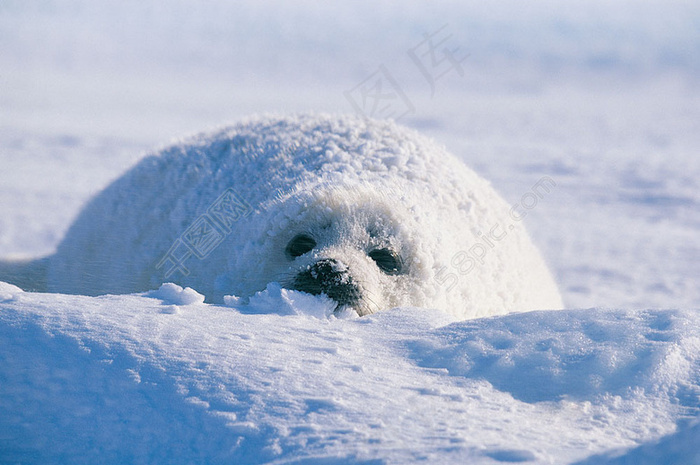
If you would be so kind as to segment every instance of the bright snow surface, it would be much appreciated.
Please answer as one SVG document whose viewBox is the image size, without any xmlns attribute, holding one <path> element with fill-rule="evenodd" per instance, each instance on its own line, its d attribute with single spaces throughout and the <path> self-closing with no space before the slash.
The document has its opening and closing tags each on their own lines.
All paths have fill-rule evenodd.
<svg viewBox="0 0 700 465">
<path fill-rule="evenodd" d="M 608 449 L 630 446 L 674 431 L 676 423 L 696 414 L 700 392 L 700 314 L 684 311 L 585 310 L 529 313 L 452 323 L 444 313 L 406 307 L 361 318 L 325 316 L 329 307 L 324 300 L 271 286 L 245 306 L 233 308 L 197 303 L 190 292 L 167 284 L 160 291 L 142 295 L 90 297 L 30 294 L 3 286 L 0 316 L 0 365 L 3 369 L 0 387 L 0 446 L 3 462 L 166 463 L 291 463 L 366 462 L 490 463 L 503 462 L 568 463 Z M 271 308 L 288 308 L 284 315 L 269 313 Z"/>
<path fill-rule="evenodd" d="M 326 318 L 324 301 L 271 287 L 247 306 L 230 297 L 227 308 L 197 303 L 202 297 L 170 287 L 142 296 L 89 297 L 20 293 L 4 285 L 0 298 L 0 463 L 295 463 L 492 463 L 699 464 L 698 311 L 700 307 L 700 82 L 700 7 L 684 0 L 498 1 L 394 2 L 379 0 L 338 3 L 301 2 L 79 1 L 0 2 L 0 257 L 38 257 L 52 252 L 86 201 L 150 150 L 170 140 L 239 120 L 253 113 L 304 111 L 353 112 L 347 93 L 361 104 L 357 86 L 371 77 L 392 77 L 414 109 L 399 122 L 433 137 L 490 182 L 512 205 L 521 204 L 541 176 L 550 176 L 558 185 L 527 214 L 526 227 L 551 266 L 568 308 L 596 309 L 520 314 L 457 323 L 429 310 L 400 309 L 360 319 Z M 431 83 L 410 50 L 425 52 L 426 36 L 435 33 L 464 58 L 462 75 L 453 70 Z"/>
</svg>

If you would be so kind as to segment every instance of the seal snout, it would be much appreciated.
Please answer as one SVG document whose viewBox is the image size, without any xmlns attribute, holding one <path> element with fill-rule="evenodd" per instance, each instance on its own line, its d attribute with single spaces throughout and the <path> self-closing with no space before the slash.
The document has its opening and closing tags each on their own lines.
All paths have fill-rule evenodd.
<svg viewBox="0 0 700 465">
<path fill-rule="evenodd" d="M 334 259 L 323 259 L 307 267 L 296 275 L 292 283 L 292 289 L 309 293 L 313 295 L 325 294 L 339 304 L 338 308 L 357 305 L 361 298 L 361 293 L 357 285 L 351 276 L 346 266 Z"/>
</svg>

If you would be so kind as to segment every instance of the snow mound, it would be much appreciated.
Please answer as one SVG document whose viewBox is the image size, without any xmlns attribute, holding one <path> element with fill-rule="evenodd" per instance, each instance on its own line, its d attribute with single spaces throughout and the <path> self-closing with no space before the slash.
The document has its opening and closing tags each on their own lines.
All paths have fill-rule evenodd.
<svg viewBox="0 0 700 465">
<path fill-rule="evenodd" d="M 204 296 L 191 288 L 183 288 L 173 283 L 164 283 L 158 290 L 147 293 L 146 296 L 157 298 L 174 305 L 187 305 L 204 302 Z"/>
<path fill-rule="evenodd" d="M 683 327 L 691 323 L 682 312 L 621 310 L 613 312 L 595 309 L 555 312 L 536 318 L 531 313 L 528 317 L 492 320 L 486 329 L 482 321 L 457 324 L 441 329 L 436 340 L 420 340 L 415 343 L 414 351 L 422 366 L 447 369 L 451 375 L 485 379 L 500 390 L 508 392 L 515 398 L 528 402 L 589 399 L 599 394 L 621 396 L 635 390 L 662 396 L 675 397 L 695 408 L 700 396 L 700 388 L 696 383 L 700 376 L 695 358 L 687 356 L 700 349 L 700 331 L 695 329 L 688 331 Z M 546 318 L 547 324 L 543 328 L 540 322 Z"/>
<path fill-rule="evenodd" d="M 11 284 L 0 281 L 0 302 L 15 300 L 17 295 L 23 292 L 20 288 Z"/>
<path fill-rule="evenodd" d="M 257 293 L 249 299 L 248 309 L 254 313 L 276 313 L 284 315 L 300 315 L 304 314 L 314 316 L 318 318 L 327 318 L 344 315 L 349 317 L 354 314 L 357 318 L 357 313 L 349 309 L 336 314 L 336 303 L 324 295 L 315 296 L 297 291 L 282 288 L 278 283 L 270 283 L 265 290 Z"/>
<path fill-rule="evenodd" d="M 182 306 L 177 313 L 167 314 L 150 294 L 94 297 L 23 293 L 20 298 L 0 304 L 0 462 L 71 463 L 411 463 L 567 463 L 600 457 L 618 457 L 622 449 L 675 452 L 679 463 L 695 454 L 685 442 L 696 435 L 696 427 L 677 429 L 700 411 L 700 312 L 673 310 L 586 310 L 524 313 L 460 322 L 442 312 L 403 307 L 362 318 L 325 317 L 310 308 L 300 314 L 290 314 L 306 305 L 324 309 L 324 297 L 302 303 L 300 294 L 272 286 L 237 309 L 207 304 Z"/>
<path fill-rule="evenodd" d="M 350 304 L 360 315 L 403 305 L 445 309 L 462 319 L 514 311 L 561 308 L 561 299 L 551 275 L 520 222 L 522 217 L 505 203 L 489 184 L 436 143 L 394 123 L 351 116 L 304 115 L 299 116 L 255 118 L 180 142 L 146 158 L 93 199 L 79 216 L 48 263 L 48 286 L 51 291 L 89 295 L 142 292 L 168 282 L 199 290 L 209 302 L 223 303 L 226 294 L 248 299 L 274 281 L 289 289 L 305 290 L 297 280 L 305 271 L 315 277 L 313 266 L 323 261 L 332 262 L 333 273 L 344 273 L 342 282 L 353 287 L 344 294 L 357 300 Z M 342 305 L 340 298 L 322 286 L 322 291 Z M 550 188 L 544 183 L 535 190 Z M 302 242 L 291 247 L 296 237 Z"/>
</svg>

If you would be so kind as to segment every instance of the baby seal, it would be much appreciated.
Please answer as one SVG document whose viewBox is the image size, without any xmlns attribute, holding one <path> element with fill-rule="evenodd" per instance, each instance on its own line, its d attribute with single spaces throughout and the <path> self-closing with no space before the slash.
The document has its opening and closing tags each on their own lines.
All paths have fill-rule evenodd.
<svg viewBox="0 0 700 465">
<path fill-rule="evenodd" d="M 462 319 L 526 310 L 561 308 L 562 303 L 554 280 L 516 215 L 488 183 L 436 143 L 394 123 L 351 116 L 303 115 L 299 116 L 255 118 L 175 144 L 144 159 L 89 202 L 72 225 L 54 255 L 44 260 L 46 291 L 91 295 L 147 291 L 169 281 L 203 292 L 208 302 L 222 302 L 225 294 L 248 298 L 274 281 L 286 288 L 330 297 L 343 309 L 351 307 L 361 315 L 399 306 L 441 308 Z"/>
</svg>

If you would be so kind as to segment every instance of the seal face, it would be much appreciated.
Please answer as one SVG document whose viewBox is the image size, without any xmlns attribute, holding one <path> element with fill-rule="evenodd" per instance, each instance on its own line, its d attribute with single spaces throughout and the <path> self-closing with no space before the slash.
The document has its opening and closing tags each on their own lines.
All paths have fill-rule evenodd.
<svg viewBox="0 0 700 465">
<path fill-rule="evenodd" d="M 404 267 L 400 256 L 392 247 L 388 238 L 379 239 L 377 233 L 359 228 L 360 234 L 334 228 L 332 223 L 317 230 L 319 242 L 309 233 L 300 233 L 293 237 L 286 246 L 285 253 L 291 264 L 293 271 L 289 278 L 281 280 L 285 287 L 315 295 L 324 294 L 338 303 L 338 311 L 351 306 L 362 316 L 381 309 L 377 299 L 381 299 L 383 293 L 376 282 L 382 276 L 375 276 L 375 281 L 367 277 L 374 275 L 382 275 L 397 277 L 404 273 Z M 363 252 L 368 259 L 362 261 L 358 258 Z M 354 266 L 348 266 L 347 262 L 354 262 Z"/>
<path fill-rule="evenodd" d="M 368 190 L 358 185 L 341 189 L 337 185 L 330 188 L 331 192 L 324 193 L 324 188 L 315 189 L 311 195 L 316 198 L 298 202 L 308 206 L 306 211 L 296 222 L 287 224 L 290 230 L 282 234 L 282 239 L 289 237 L 288 241 L 275 247 L 284 249 L 285 264 L 279 263 L 277 270 L 278 280 L 284 287 L 316 295 L 324 294 L 337 302 L 337 311 L 351 306 L 362 316 L 394 305 L 389 290 L 405 284 L 411 279 L 409 266 L 404 266 L 401 254 L 408 255 L 413 253 L 410 242 L 402 237 L 397 228 L 398 221 L 388 214 L 389 205 Z M 287 199 L 283 203 L 298 203 Z"/>
<path fill-rule="evenodd" d="M 195 288 L 211 302 L 222 302 L 225 294 L 246 298 L 275 281 L 287 288 L 314 294 L 325 294 L 338 303 L 338 308 L 353 307 L 360 315 L 398 306 L 442 308 L 462 319 L 521 310 L 561 308 L 561 300 L 551 275 L 521 224 L 509 216 L 509 207 L 486 182 L 436 143 L 391 122 L 370 120 L 353 116 L 305 115 L 255 118 L 175 144 L 143 160 L 99 194 L 83 210 L 48 263 L 47 286 L 50 291 L 87 294 L 138 292 L 156 288 L 165 281 Z"/>
</svg>

